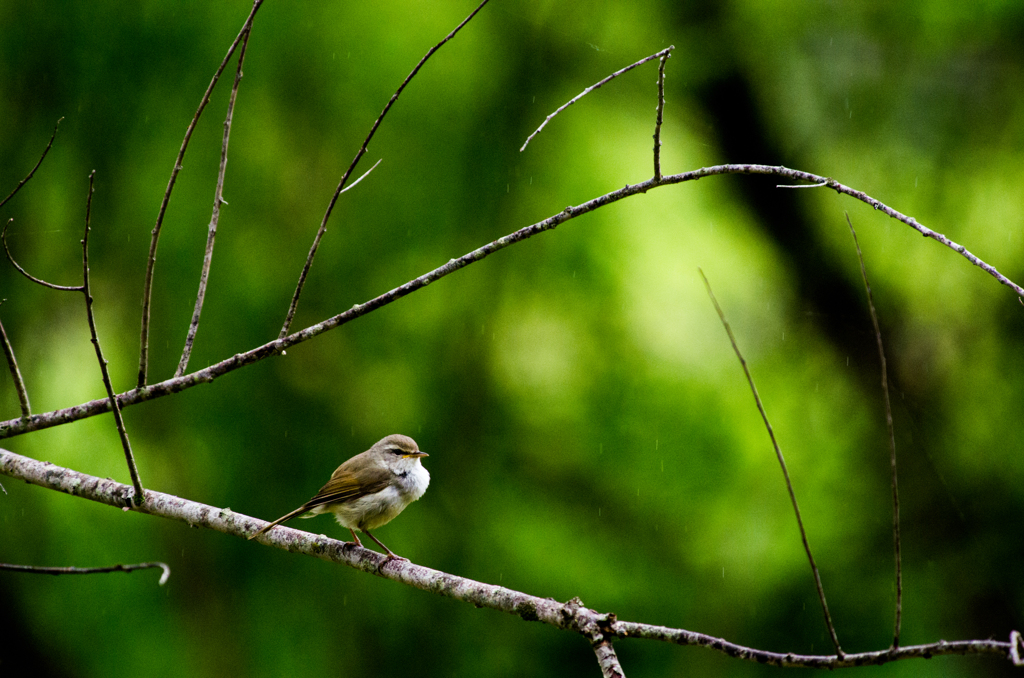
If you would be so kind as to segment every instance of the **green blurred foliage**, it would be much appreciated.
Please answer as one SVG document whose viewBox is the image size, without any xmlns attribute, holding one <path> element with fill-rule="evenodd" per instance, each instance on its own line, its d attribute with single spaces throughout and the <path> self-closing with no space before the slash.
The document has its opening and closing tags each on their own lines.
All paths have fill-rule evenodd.
<svg viewBox="0 0 1024 678">
<path fill-rule="evenodd" d="M 779 191 L 773 178 L 723 177 L 658 190 L 597 211 L 486 259 L 373 314 L 215 382 L 124 411 L 144 483 L 151 488 L 271 520 L 308 499 L 340 462 L 391 432 L 411 434 L 430 455 L 431 490 L 378 535 L 397 552 L 430 567 L 639 620 L 695 630 L 770 650 L 823 653 L 831 650 L 781 474 L 737 362 L 696 272 L 702 266 L 732 322 L 784 451 L 845 651 L 880 650 L 891 641 L 894 598 L 888 453 L 875 347 L 844 209 L 857 226 L 887 343 L 900 463 L 905 585 L 903 644 L 1007 635 L 1024 626 L 1023 309 L 1010 291 L 954 253 L 858 203 L 823 190 Z M 384 158 L 373 174 L 339 201 L 300 304 L 296 330 L 347 309 L 504 234 L 650 175 L 656 63 L 603 87 L 559 116 L 521 154 L 517 149 L 547 114 L 603 76 L 670 44 L 662 168 L 670 173 L 728 161 L 782 164 L 838 178 L 962 243 L 1017 282 L 1024 280 L 1024 55 L 1024 9 L 1010 2 L 554 2 L 494 2 L 422 69 L 378 132 L 359 171 Z M 85 567 L 163 559 L 174 572 L 163 589 L 155 572 L 66 578 L 0 575 L 3 675 L 225 675 L 593 676 L 599 673 L 588 645 L 572 635 L 243 541 L 5 481 L 0 503 L 0 561 Z M 151 229 L 182 137 L 206 86 L 248 11 L 246 3 L 29 3 L 0 1 L 0 193 L 6 195 L 35 163 L 57 119 L 64 117 L 54 148 L 33 180 L 3 210 L 11 248 L 30 272 L 58 283 L 76 284 L 88 173 L 97 170 L 90 257 L 100 335 L 118 390 L 131 389 L 137 370 L 141 292 Z M 387 0 L 377 3 L 267 3 L 257 16 L 237 105 L 217 248 L 191 367 L 199 368 L 276 338 L 300 269 L 332 192 L 380 109 L 419 58 L 472 9 L 462 2 Z M 231 66 L 197 128 L 169 207 L 159 248 L 153 304 L 151 383 L 173 374 L 192 310 L 213 196 Z M 38 413 L 103 395 L 80 297 L 33 287 L 4 262 L 0 267 L 1 312 Z M 20 454 L 128 481 L 110 415 L 3 442 Z M 628 676 L 758 675 L 778 672 L 697 649 L 626 640 L 616 644 Z M 873 675 L 1003 675 L 1009 666 L 996 658 L 944 658 L 872 668 Z M 0 377 L 2 418 L 19 416 L 11 380 Z M 320 517 L 297 526 L 346 539 L 347 531 Z"/>
</svg>

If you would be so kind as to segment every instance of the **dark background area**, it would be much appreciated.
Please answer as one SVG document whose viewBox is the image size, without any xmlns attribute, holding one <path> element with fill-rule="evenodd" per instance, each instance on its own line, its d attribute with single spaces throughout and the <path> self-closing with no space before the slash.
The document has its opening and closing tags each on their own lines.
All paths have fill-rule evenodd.
<svg viewBox="0 0 1024 678">
<path fill-rule="evenodd" d="M 430 490 L 377 535 L 396 552 L 429 567 L 643 621 L 699 631 L 767 650 L 828 654 L 831 648 L 780 470 L 740 369 L 696 270 L 704 269 L 736 332 L 788 462 L 841 642 L 847 653 L 886 648 L 891 640 L 894 597 L 888 452 L 876 349 L 845 210 L 858 231 L 887 345 L 900 469 L 905 589 L 903 644 L 994 637 L 1024 628 L 1024 349 L 1024 309 L 1011 291 L 955 253 L 860 203 L 822 189 L 780 190 L 774 178 L 727 176 L 657 190 L 599 210 L 494 255 L 373 314 L 206 385 L 124 410 L 145 487 L 269 520 L 310 498 L 339 463 L 389 433 L 408 433 L 429 453 Z M 384 162 L 338 203 L 305 289 L 294 329 L 314 324 L 523 226 L 651 175 L 657 62 L 607 84 L 555 118 L 522 154 L 517 149 L 551 111 L 610 73 L 669 45 L 662 171 L 672 173 L 728 162 L 779 164 L 828 176 L 868 193 L 962 244 L 1019 284 L 1024 278 L 1024 10 L 1013 3 L 495 1 L 424 67 L 385 120 L 357 172 Z M 248 675 L 597 676 L 594 654 L 580 637 L 227 536 L 102 506 L 6 479 L 0 499 L 0 562 L 57 566 L 166 561 L 174 573 L 162 589 L 156 572 L 58 578 L 0 572 L 0 671 L 7 675 Z M 14 255 L 34 276 L 77 285 L 88 173 L 95 168 L 90 261 L 100 337 L 119 392 L 134 386 L 148 237 L 189 119 L 248 11 L 247 3 L 89 2 L 51 6 L 0 1 L 0 194 L 7 195 L 37 161 L 58 118 L 64 117 L 53 149 L 33 180 L 1 212 Z M 380 3 L 266 4 L 257 16 L 237 103 L 217 246 L 191 370 L 275 339 L 306 255 L 334 188 L 384 104 L 422 55 L 473 9 L 468 3 L 389 0 Z M 192 313 L 212 203 L 230 75 L 226 73 L 194 136 L 164 223 L 154 286 L 150 383 L 172 376 Z M 38 414 L 104 395 L 80 297 L 34 286 L 0 262 L 0 310 Z M 6 449 L 99 476 L 129 482 L 111 415 L 2 441 Z M 702 650 L 623 640 L 615 645 L 629 676 L 760 675 L 779 672 Z M 942 657 L 867 669 L 874 675 L 1010 675 L 1010 663 L 993 657 Z M 0 376 L 0 419 L 20 415 L 10 378 Z M 346 539 L 348 532 L 322 516 L 293 526 Z"/>
</svg>

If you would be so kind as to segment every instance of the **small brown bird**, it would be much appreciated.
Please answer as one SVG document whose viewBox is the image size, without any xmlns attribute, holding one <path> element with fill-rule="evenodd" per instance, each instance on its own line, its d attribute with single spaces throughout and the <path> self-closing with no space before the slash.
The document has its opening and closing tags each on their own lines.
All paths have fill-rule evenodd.
<svg viewBox="0 0 1024 678">
<path fill-rule="evenodd" d="M 402 512 L 406 506 L 423 495 L 429 483 L 429 472 L 421 465 L 420 458 L 428 455 L 418 449 L 416 442 L 407 436 L 395 434 L 385 437 L 368 450 L 349 459 L 339 466 L 328 481 L 313 498 L 295 510 L 266 525 L 248 538 L 254 539 L 281 523 L 303 514 L 305 518 L 329 512 L 335 515 L 337 522 L 351 531 L 355 544 L 362 547 L 355 530 L 362 530 L 393 558 L 399 558 L 369 531 L 385 525 Z"/>
</svg>

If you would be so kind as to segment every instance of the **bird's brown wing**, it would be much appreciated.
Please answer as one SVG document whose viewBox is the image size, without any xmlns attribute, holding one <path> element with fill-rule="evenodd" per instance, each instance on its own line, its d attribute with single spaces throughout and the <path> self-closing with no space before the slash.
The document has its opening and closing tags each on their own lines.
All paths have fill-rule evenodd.
<svg viewBox="0 0 1024 678">
<path fill-rule="evenodd" d="M 313 498 L 304 504 L 303 509 L 309 510 L 322 505 L 334 503 L 351 501 L 381 491 L 387 487 L 393 474 L 390 470 L 382 467 L 371 471 L 363 470 L 361 474 L 361 482 L 357 480 L 354 474 L 343 467 L 337 469 L 330 479 Z"/>
<path fill-rule="evenodd" d="M 297 509 L 268 524 L 248 538 L 253 539 L 268 531 L 273 527 L 305 513 L 319 506 L 339 502 L 351 501 L 367 495 L 373 494 L 386 488 L 392 476 L 391 471 L 383 468 L 361 471 L 362 482 L 357 481 L 355 476 L 347 467 L 348 461 L 336 470 L 330 479 L 313 498 Z"/>
</svg>

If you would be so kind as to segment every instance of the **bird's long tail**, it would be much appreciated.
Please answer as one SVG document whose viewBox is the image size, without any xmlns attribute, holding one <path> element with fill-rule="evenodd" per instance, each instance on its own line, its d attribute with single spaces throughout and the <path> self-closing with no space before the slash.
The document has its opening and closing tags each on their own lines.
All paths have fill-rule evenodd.
<svg viewBox="0 0 1024 678">
<path fill-rule="evenodd" d="M 250 540 L 254 539 L 258 537 L 276 526 L 300 515 L 309 511 L 311 507 L 304 505 L 289 513 L 266 525 L 248 538 Z"/>
</svg>

